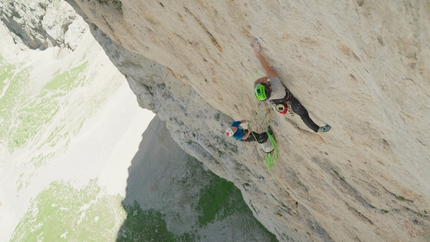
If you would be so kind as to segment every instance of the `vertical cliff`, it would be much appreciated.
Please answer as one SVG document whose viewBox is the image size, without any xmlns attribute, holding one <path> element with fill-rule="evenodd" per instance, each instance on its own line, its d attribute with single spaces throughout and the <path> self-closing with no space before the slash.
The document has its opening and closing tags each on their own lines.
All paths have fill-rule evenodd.
<svg viewBox="0 0 430 242">
<path fill-rule="evenodd" d="M 142 107 L 154 110 L 165 121 L 172 135 L 182 148 L 197 158 L 218 175 L 234 182 L 241 189 L 245 199 L 257 218 L 283 241 L 428 241 L 430 237 L 430 167 L 429 107 L 430 87 L 430 3 L 426 1 L 406 1 L 386 2 L 362 0 L 342 2 L 334 1 L 250 1 L 246 0 L 226 1 L 148 1 L 138 3 L 130 0 L 82 1 L 67 0 L 91 25 L 93 33 L 121 72 L 126 76 Z M 277 168 L 273 170 L 274 180 L 264 166 L 262 153 L 255 144 L 241 144 L 223 137 L 223 132 L 233 119 L 250 119 L 256 108 L 260 108 L 252 95 L 252 84 L 263 72 L 249 45 L 254 37 L 260 38 L 264 54 L 281 77 L 282 81 L 308 109 L 311 115 L 320 125 L 328 123 L 334 128 L 328 133 L 320 136 L 309 131 L 297 116 L 272 114 L 272 124 L 279 145 L 280 157 Z"/>
</svg>

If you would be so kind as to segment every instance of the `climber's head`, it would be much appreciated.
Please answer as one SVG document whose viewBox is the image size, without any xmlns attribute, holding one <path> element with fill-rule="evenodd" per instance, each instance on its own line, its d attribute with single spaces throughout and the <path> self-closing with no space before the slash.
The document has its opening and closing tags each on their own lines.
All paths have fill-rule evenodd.
<svg viewBox="0 0 430 242">
<path fill-rule="evenodd" d="M 232 136 L 233 136 L 234 133 L 232 129 L 230 128 L 229 128 L 225 131 L 225 135 L 229 137 Z"/>
<path fill-rule="evenodd" d="M 267 80 L 267 77 L 264 77 L 257 80 L 255 85 L 254 87 L 254 91 L 255 95 L 259 101 L 263 101 L 267 100 L 270 97 L 271 93 L 271 89 L 270 85 Z"/>
<path fill-rule="evenodd" d="M 231 127 L 227 129 L 225 133 L 225 135 L 229 137 L 233 136 L 236 131 L 237 131 L 237 127 Z"/>
</svg>

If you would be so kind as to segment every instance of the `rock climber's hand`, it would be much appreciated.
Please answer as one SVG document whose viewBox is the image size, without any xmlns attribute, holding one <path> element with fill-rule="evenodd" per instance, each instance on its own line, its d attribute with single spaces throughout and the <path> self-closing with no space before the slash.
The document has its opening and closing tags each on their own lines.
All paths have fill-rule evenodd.
<svg viewBox="0 0 430 242">
<path fill-rule="evenodd" d="M 258 54 L 260 51 L 260 44 L 258 39 L 256 37 L 251 45 L 253 49 L 255 54 Z"/>
</svg>

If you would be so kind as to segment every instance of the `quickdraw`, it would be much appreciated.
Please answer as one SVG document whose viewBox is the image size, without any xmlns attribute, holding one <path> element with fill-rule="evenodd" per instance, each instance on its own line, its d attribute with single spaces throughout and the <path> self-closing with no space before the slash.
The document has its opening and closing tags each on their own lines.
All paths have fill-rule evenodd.
<svg viewBox="0 0 430 242">
<path fill-rule="evenodd" d="M 291 106 L 291 101 L 287 101 L 287 104 L 288 110 L 292 110 L 289 112 L 291 116 L 294 116 L 294 113 Z"/>
</svg>

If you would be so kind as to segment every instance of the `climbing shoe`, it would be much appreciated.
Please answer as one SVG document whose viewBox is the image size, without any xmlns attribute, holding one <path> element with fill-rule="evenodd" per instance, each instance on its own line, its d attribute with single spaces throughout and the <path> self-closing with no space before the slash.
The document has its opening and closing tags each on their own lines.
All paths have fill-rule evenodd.
<svg viewBox="0 0 430 242">
<path fill-rule="evenodd" d="M 320 127 L 319 132 L 319 133 L 323 133 L 327 132 L 331 129 L 330 125 L 326 124 L 328 125 L 326 125 L 322 127 Z"/>
</svg>

